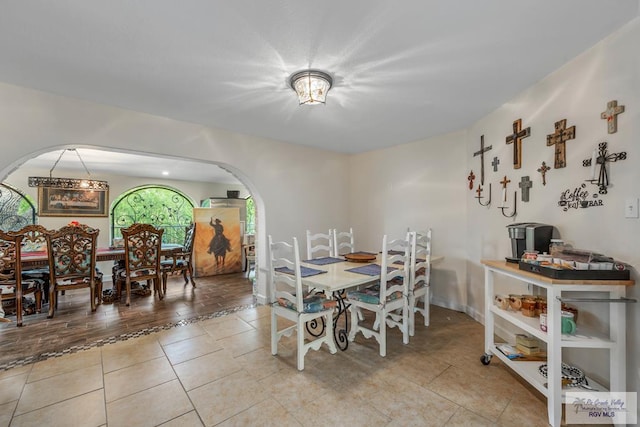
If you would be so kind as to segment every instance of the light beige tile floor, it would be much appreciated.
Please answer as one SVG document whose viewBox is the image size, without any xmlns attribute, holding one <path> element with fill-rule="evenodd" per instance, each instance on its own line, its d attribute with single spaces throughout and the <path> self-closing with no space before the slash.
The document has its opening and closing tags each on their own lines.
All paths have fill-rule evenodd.
<svg viewBox="0 0 640 427">
<path fill-rule="evenodd" d="M 261 306 L 192 324 L 0 372 L 0 427 L 11 426 L 234 426 L 394 426 L 413 425 L 420 426 L 547 425 L 546 405 L 543 399 L 494 358 L 488 367 L 478 361 L 483 352 L 483 327 L 464 314 L 433 306 L 431 327 L 418 326 L 408 345 L 403 345 L 395 329 L 389 332 L 387 357 L 380 358 L 375 340 L 358 337 L 346 351 L 331 355 L 326 347 L 306 354 L 304 372 L 297 372 L 294 336 L 281 341 L 278 356 L 271 356 L 269 334 L 269 308 Z"/>
</svg>

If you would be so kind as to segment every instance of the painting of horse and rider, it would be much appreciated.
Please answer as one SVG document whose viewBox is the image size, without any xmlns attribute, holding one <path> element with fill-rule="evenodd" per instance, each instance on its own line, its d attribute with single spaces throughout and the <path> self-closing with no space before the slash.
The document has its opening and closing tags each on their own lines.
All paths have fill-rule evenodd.
<svg viewBox="0 0 640 427">
<path fill-rule="evenodd" d="M 196 226 L 196 237 L 194 249 L 194 258 L 195 276 L 199 277 L 238 272 L 242 271 L 240 214 L 238 208 L 194 208 L 194 219 Z"/>
</svg>

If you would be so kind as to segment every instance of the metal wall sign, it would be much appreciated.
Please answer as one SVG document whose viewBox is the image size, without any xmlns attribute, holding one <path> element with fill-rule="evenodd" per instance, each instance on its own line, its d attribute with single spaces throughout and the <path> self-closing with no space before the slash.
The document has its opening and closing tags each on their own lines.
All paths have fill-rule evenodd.
<svg viewBox="0 0 640 427">
<path fill-rule="evenodd" d="M 603 202 L 598 193 L 592 193 L 587 189 L 587 185 L 583 183 L 580 186 L 573 189 L 569 188 L 561 193 L 558 205 L 565 212 L 571 209 L 598 207 L 604 206 Z"/>
</svg>

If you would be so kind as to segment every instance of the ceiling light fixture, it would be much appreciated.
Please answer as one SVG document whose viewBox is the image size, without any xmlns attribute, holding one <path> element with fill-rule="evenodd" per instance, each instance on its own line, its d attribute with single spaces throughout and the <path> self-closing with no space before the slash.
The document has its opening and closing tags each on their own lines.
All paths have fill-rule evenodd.
<svg viewBox="0 0 640 427">
<path fill-rule="evenodd" d="M 107 181 L 104 181 L 91 179 L 91 175 L 77 149 L 64 149 L 50 170 L 50 174 L 49 177 L 28 177 L 28 185 L 31 187 L 45 187 L 52 188 L 75 189 L 98 190 L 108 190 L 109 188 Z M 75 152 L 86 172 L 88 177 L 87 179 L 69 178 L 56 178 L 52 177 L 53 171 L 66 151 L 71 151 Z"/>
<path fill-rule="evenodd" d="M 324 104 L 327 93 L 332 86 L 332 79 L 330 75 L 324 72 L 316 70 L 305 70 L 294 73 L 289 80 L 291 88 L 297 93 L 299 99 L 300 105 L 311 105 Z"/>
</svg>

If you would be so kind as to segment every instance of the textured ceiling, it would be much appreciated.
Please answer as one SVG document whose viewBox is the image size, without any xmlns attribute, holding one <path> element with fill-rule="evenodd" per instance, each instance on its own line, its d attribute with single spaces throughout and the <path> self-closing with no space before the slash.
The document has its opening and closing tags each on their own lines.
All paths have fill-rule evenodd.
<svg viewBox="0 0 640 427">
<path fill-rule="evenodd" d="M 413 141 L 465 128 L 582 52 L 638 15 L 638 0 L 461 0 L 379 1 L 363 0 L 310 2 L 297 0 L 242 1 L 186 0 L 119 0 L 101 1 L 61 0 L 2 1 L 0 11 L 0 81 L 251 135 L 343 152 L 355 153 Z M 286 80 L 293 72 L 312 67 L 329 72 L 335 80 L 325 106 L 299 106 Z"/>
</svg>

